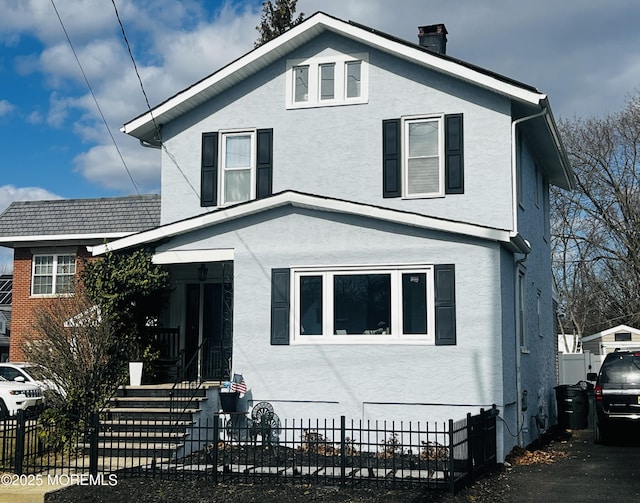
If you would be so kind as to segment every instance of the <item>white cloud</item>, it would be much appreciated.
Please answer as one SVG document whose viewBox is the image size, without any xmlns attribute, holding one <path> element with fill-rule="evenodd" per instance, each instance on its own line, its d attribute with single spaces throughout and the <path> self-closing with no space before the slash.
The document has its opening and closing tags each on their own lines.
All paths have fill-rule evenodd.
<svg viewBox="0 0 640 503">
<path fill-rule="evenodd" d="M 14 109 L 15 108 L 9 101 L 5 100 L 0 100 L 0 117 L 10 114 Z"/>
<path fill-rule="evenodd" d="M 616 111 L 628 93 L 633 92 L 640 77 L 640 38 L 635 24 L 640 12 L 638 0 L 622 0 L 607 3 L 600 0 L 541 0 L 533 2 L 459 0 L 426 4 L 423 0 L 404 0 L 393 4 L 380 0 L 298 0 L 297 8 L 308 17 L 319 10 L 346 20 L 352 20 L 416 43 L 418 25 L 444 23 L 449 31 L 448 54 L 535 86 L 549 94 L 557 117 Z M 252 49 L 258 33 L 255 29 L 260 17 L 260 0 L 241 2 L 222 0 L 220 10 L 213 13 L 207 0 L 119 0 L 116 4 L 152 107 Z M 86 149 L 74 158 L 75 171 L 93 184 L 113 190 L 132 192 L 133 187 L 89 92 L 50 2 L 39 0 L 0 0 L 0 43 L 15 44 L 18 37 L 28 35 L 40 40 L 45 48 L 22 54 L 12 63 L 24 75 L 40 74 L 49 92 L 49 107 L 25 117 L 30 124 L 40 124 L 45 116 L 50 127 L 70 129 L 84 144 Z M 159 153 L 142 148 L 119 132 L 120 125 L 145 111 L 147 106 L 110 2 L 103 0 L 56 0 L 57 9 L 115 140 L 140 187 L 155 191 L 159 184 Z M 0 100 L 0 117 L 4 102 Z"/>
<path fill-rule="evenodd" d="M 126 168 L 113 144 L 95 146 L 77 156 L 74 160 L 75 171 L 81 173 L 83 177 L 93 183 L 118 192 L 133 193 L 138 192 L 142 193 L 159 192 L 160 157 L 160 151 L 155 149 L 146 149 L 140 146 L 138 142 L 125 138 L 125 141 L 120 142 L 119 148 L 126 163 Z"/>
<path fill-rule="evenodd" d="M 0 187 L 0 212 L 4 211 L 11 202 L 15 201 L 38 200 L 42 200 L 61 199 L 61 197 L 45 189 L 38 187 L 16 187 L 12 185 L 4 185 Z"/>
</svg>

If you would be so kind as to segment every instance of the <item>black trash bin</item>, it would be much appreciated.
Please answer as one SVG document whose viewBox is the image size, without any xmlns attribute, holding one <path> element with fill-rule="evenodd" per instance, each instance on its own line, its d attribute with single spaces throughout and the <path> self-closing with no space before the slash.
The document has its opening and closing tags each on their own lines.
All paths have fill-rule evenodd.
<svg viewBox="0 0 640 503">
<path fill-rule="evenodd" d="M 558 413 L 558 425 L 562 428 L 575 430 L 582 429 L 586 429 L 588 425 L 589 404 L 587 391 L 581 385 L 560 385 L 555 388 Z"/>
</svg>

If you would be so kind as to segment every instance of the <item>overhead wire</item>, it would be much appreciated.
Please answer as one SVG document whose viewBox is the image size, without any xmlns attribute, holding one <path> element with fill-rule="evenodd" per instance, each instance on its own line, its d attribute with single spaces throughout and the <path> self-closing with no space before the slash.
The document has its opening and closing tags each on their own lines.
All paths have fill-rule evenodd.
<svg viewBox="0 0 640 503">
<path fill-rule="evenodd" d="M 153 113 L 153 111 L 140 74 L 122 21 L 120 17 L 119 12 L 116 5 L 115 0 L 112 0 L 112 4 L 120 27 L 124 42 L 127 48 L 129 56 L 131 60 L 143 95 L 154 127 L 154 135 L 161 147 L 168 157 L 171 160 L 195 195 L 200 199 L 200 194 L 190 181 L 184 172 L 180 167 L 175 157 L 168 149 L 162 140 L 160 128 Z"/>
<path fill-rule="evenodd" d="M 101 118 L 115 147 L 119 157 L 132 183 L 137 194 L 141 195 L 138 189 L 138 187 L 120 150 L 108 124 L 95 94 L 83 68 L 69 35 L 62 19 L 55 4 L 54 0 L 50 0 L 72 52 L 82 75 L 92 97 Z"/>
</svg>

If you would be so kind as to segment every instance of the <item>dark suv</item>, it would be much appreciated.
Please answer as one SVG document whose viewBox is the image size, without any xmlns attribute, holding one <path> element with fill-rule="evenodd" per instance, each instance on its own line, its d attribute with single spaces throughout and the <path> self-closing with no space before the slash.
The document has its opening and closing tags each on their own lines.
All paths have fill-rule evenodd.
<svg viewBox="0 0 640 503">
<path fill-rule="evenodd" d="M 636 422 L 640 426 L 640 351 L 617 351 L 607 355 L 600 370 L 595 387 L 595 407 L 597 415 L 597 425 L 596 440 L 605 441 L 616 427 L 626 423 Z"/>
</svg>

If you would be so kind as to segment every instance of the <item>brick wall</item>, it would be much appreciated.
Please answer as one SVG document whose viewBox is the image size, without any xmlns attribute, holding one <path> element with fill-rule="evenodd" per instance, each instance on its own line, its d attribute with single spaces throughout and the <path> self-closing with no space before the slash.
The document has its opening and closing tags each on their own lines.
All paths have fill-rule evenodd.
<svg viewBox="0 0 640 503">
<path fill-rule="evenodd" d="M 25 342 L 33 337 L 33 321 L 38 308 L 55 299 L 49 298 L 31 297 L 31 283 L 32 257 L 30 248 L 15 248 L 14 254 L 11 332 L 9 354 L 9 361 L 24 361 L 23 346 Z M 85 246 L 78 246 L 76 253 L 78 258 L 92 259 Z M 79 274 L 82 262 L 78 260 L 76 274 Z"/>
</svg>

